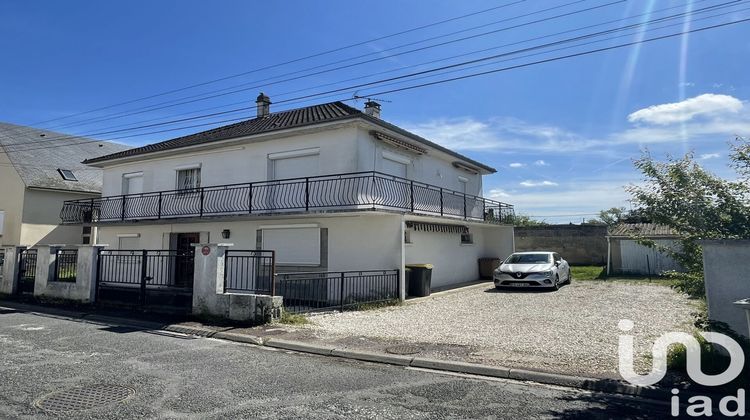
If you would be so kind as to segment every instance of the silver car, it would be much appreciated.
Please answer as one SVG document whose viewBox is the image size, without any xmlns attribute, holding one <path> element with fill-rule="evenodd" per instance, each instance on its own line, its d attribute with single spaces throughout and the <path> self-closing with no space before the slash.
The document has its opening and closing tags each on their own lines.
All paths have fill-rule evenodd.
<svg viewBox="0 0 750 420">
<path fill-rule="evenodd" d="M 494 271 L 493 279 L 496 288 L 513 287 L 533 287 L 558 289 L 560 285 L 571 281 L 571 273 L 569 264 L 558 253 L 543 251 L 537 252 L 520 252 L 512 254 Z"/>
</svg>

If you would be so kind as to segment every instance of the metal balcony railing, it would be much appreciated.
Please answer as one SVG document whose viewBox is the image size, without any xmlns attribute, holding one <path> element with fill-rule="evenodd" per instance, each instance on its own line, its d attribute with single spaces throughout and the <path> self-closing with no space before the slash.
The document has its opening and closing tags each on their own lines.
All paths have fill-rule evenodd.
<svg viewBox="0 0 750 420">
<path fill-rule="evenodd" d="M 490 222 L 500 224 L 511 223 L 515 212 L 512 205 L 378 172 L 351 173 L 207 187 L 193 189 L 164 191 L 89 199 L 65 201 L 60 216 L 64 224 L 100 223 L 234 215 L 283 214 L 294 212 L 316 212 L 350 210 L 394 210 L 421 214 Z"/>
</svg>

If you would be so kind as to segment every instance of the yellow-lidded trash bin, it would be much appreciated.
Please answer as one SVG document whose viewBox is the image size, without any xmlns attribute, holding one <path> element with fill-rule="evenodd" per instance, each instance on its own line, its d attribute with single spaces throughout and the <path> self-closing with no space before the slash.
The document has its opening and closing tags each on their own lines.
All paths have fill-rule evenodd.
<svg viewBox="0 0 750 420">
<path fill-rule="evenodd" d="M 407 276 L 408 282 L 407 292 L 409 296 L 424 297 L 429 296 L 431 291 L 431 275 L 434 266 L 431 264 L 410 264 L 405 266 L 408 274 Z"/>
</svg>

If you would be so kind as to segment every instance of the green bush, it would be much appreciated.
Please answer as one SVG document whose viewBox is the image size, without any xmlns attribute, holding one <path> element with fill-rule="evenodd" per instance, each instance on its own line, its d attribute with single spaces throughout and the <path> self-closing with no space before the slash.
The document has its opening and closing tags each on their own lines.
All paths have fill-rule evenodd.
<svg viewBox="0 0 750 420">
<path fill-rule="evenodd" d="M 662 274 L 673 282 L 672 287 L 681 292 L 686 294 L 692 298 L 705 298 L 705 286 L 702 272 L 698 272 L 684 273 L 672 271 L 668 271 Z"/>
</svg>

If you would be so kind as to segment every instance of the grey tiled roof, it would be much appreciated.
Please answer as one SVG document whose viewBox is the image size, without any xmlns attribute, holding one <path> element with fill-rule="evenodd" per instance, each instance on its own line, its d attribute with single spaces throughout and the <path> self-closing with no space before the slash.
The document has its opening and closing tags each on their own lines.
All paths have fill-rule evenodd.
<svg viewBox="0 0 750 420">
<path fill-rule="evenodd" d="M 5 152 L 17 172 L 27 187 L 86 192 L 101 192 L 102 182 L 102 170 L 82 164 L 82 160 L 104 154 L 120 152 L 129 147 L 120 144 L 67 135 L 51 131 L 7 123 L 0 123 L 0 152 Z M 79 181 L 64 181 L 57 168 L 71 170 Z"/>
<path fill-rule="evenodd" d="M 628 224 L 624 223 L 612 227 L 609 232 L 609 236 L 615 236 L 630 237 L 634 236 L 645 237 L 672 237 L 677 236 L 677 233 L 667 226 L 650 223 L 632 223 Z"/>
<path fill-rule="evenodd" d="M 417 135 L 385 121 L 368 115 L 357 109 L 338 101 L 329 103 L 315 105 L 291 110 L 272 113 L 266 117 L 256 118 L 169 140 L 123 151 L 86 160 L 84 163 L 96 163 L 121 158 L 203 144 L 211 142 L 271 132 L 284 129 L 295 128 L 324 123 L 360 118 L 394 131 L 436 149 L 477 166 L 489 172 L 497 172 L 494 168 L 488 166 L 432 142 Z"/>
</svg>

